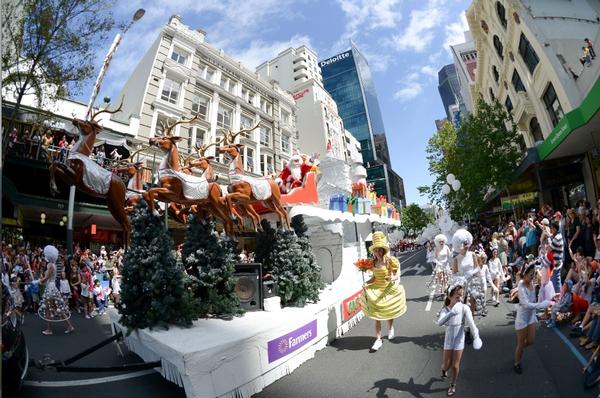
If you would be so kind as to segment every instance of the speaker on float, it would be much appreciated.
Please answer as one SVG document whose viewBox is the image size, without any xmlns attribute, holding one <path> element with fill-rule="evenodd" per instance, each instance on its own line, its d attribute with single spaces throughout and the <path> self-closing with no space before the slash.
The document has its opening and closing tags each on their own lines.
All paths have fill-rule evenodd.
<svg viewBox="0 0 600 398">
<path fill-rule="evenodd" d="M 237 279 L 234 291 L 240 301 L 242 308 L 247 311 L 255 311 L 263 309 L 263 295 L 261 279 L 262 277 L 262 264 L 258 263 L 241 263 L 236 265 L 236 271 L 234 275 Z"/>
</svg>

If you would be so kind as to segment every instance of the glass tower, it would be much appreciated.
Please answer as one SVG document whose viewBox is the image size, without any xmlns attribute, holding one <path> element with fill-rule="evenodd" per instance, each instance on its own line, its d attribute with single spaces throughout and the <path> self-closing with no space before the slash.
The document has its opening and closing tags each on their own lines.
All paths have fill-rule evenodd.
<svg viewBox="0 0 600 398">
<path fill-rule="evenodd" d="M 389 200 L 399 204 L 405 205 L 403 181 L 392 169 L 383 121 L 371 72 L 367 60 L 352 42 L 351 49 L 324 60 L 319 63 L 322 73 L 324 86 L 335 101 L 338 107 L 338 112 L 343 120 L 345 128 L 360 142 L 363 159 L 368 174 L 367 181 L 375 184 L 376 190 L 379 195 L 386 195 Z"/>
<path fill-rule="evenodd" d="M 454 105 L 458 105 L 460 111 L 464 113 L 466 109 L 465 105 L 462 100 L 462 96 L 460 92 L 460 84 L 454 63 L 442 67 L 438 73 L 438 88 L 444 107 L 448 120 L 453 120 L 454 116 L 451 113 L 450 108 Z"/>
</svg>

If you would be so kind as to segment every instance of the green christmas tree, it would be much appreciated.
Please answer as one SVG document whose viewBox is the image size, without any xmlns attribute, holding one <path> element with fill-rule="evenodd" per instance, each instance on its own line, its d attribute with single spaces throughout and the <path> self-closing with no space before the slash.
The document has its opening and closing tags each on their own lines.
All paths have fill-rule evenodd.
<svg viewBox="0 0 600 398">
<path fill-rule="evenodd" d="M 320 271 L 314 260 L 310 246 L 308 242 L 309 254 L 305 253 L 295 233 L 291 231 L 277 231 L 275 234 L 272 257 L 273 259 L 273 278 L 278 287 L 279 295 L 284 306 L 303 306 L 309 301 L 317 302 L 319 290 L 322 285 L 320 281 Z"/>
<path fill-rule="evenodd" d="M 273 269 L 273 251 L 276 231 L 265 218 L 261 222 L 262 231 L 259 231 L 257 235 L 257 243 L 255 253 L 255 261 L 262 264 L 263 268 L 263 272 L 271 272 Z"/>
<path fill-rule="evenodd" d="M 295 232 L 297 237 L 298 243 L 302 249 L 302 253 L 304 258 L 304 262 L 308 264 L 307 275 L 309 282 L 307 285 L 307 299 L 316 303 L 319 299 L 319 291 L 325 286 L 321 279 L 321 269 L 316 260 L 309 237 L 306 233 L 309 231 L 302 215 L 295 215 L 291 221 L 291 225 Z"/>
<path fill-rule="evenodd" d="M 119 308 L 121 315 L 121 323 L 127 327 L 129 332 L 136 329 L 162 327 L 167 329 L 169 325 L 190 326 L 197 315 L 194 310 L 193 296 L 184 286 L 184 271 L 177 263 L 172 251 L 173 242 L 161 218 L 151 215 L 145 201 L 140 201 L 131 217 L 132 231 L 130 246 L 124 257 L 123 267 L 121 301 Z"/>
<path fill-rule="evenodd" d="M 194 293 L 200 316 L 205 317 L 210 315 L 227 318 L 244 313 L 235 292 L 236 279 L 234 275 L 237 258 L 235 251 L 236 243 L 229 237 L 218 237 L 214 230 L 214 223 L 201 220 L 191 215 L 188 225 L 188 230 L 182 251 L 182 257 L 185 268 L 191 276 L 195 288 Z"/>
</svg>

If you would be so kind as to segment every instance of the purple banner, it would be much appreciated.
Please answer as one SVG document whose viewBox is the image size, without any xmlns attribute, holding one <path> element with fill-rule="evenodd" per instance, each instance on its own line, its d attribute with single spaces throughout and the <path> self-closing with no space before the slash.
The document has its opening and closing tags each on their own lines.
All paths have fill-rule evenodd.
<svg viewBox="0 0 600 398">
<path fill-rule="evenodd" d="M 317 321 L 315 320 L 285 335 L 272 340 L 268 342 L 268 362 L 271 363 L 297 350 L 312 340 L 317 337 Z"/>
</svg>

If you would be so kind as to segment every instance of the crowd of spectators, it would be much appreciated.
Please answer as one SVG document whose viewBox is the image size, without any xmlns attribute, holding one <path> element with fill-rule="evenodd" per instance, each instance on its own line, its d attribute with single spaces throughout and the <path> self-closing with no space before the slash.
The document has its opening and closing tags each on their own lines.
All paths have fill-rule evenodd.
<svg viewBox="0 0 600 398">
<path fill-rule="evenodd" d="M 120 249 L 109 251 L 103 246 L 97 251 L 81 248 L 76 243 L 73 256 L 68 256 L 63 246 L 57 245 L 60 254 L 56 265 L 57 271 L 56 286 L 68 302 L 71 312 L 80 314 L 88 319 L 105 314 L 107 306 L 113 306 L 119 303 L 120 299 L 121 272 L 124 250 Z M 38 282 L 46 268 L 46 261 L 43 255 L 43 247 L 27 244 L 16 246 L 2 243 L 2 280 L 5 286 L 10 286 L 10 291 L 13 297 L 17 311 L 21 314 L 25 312 L 37 313 L 44 286 Z"/>
</svg>

